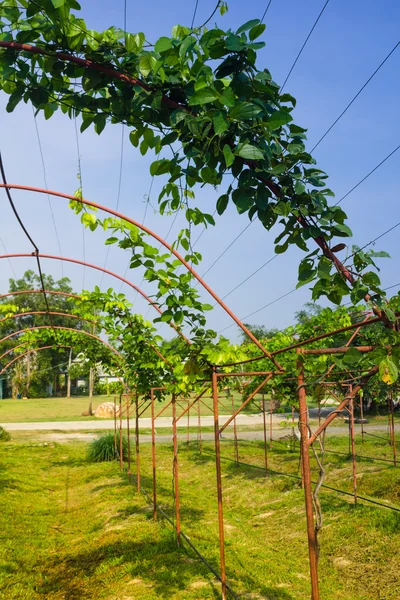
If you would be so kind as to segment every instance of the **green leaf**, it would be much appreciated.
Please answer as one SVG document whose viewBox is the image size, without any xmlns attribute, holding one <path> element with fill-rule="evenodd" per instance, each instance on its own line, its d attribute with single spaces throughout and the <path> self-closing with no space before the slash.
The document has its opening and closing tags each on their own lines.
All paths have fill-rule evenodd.
<svg viewBox="0 0 400 600">
<path fill-rule="evenodd" d="M 66 1 L 67 0 L 51 0 L 52 5 L 53 3 L 54 8 L 58 9 L 59 8 L 65 5 Z"/>
<path fill-rule="evenodd" d="M 157 41 L 154 47 L 155 52 L 159 53 L 164 52 L 172 48 L 172 41 L 170 38 L 166 37 L 162 37 L 157 40 Z"/>
<path fill-rule="evenodd" d="M 147 77 L 152 71 L 154 67 L 157 62 L 156 58 L 150 54 L 146 53 L 148 54 L 144 55 L 140 58 L 139 67 L 140 73 L 145 77 Z"/>
<path fill-rule="evenodd" d="M 232 194 L 232 199 L 236 206 L 239 214 L 241 214 L 247 211 L 252 207 L 254 203 L 254 199 L 252 195 L 252 190 L 243 188 L 239 188 L 234 190 Z"/>
<path fill-rule="evenodd" d="M 300 195 L 304 193 L 306 188 L 305 189 L 305 185 L 302 182 L 298 181 L 296 181 L 294 188 L 296 195 Z"/>
<path fill-rule="evenodd" d="M 260 36 L 265 31 L 266 27 L 266 25 L 262 23 L 261 23 L 251 28 L 251 29 L 249 33 L 249 39 L 252 40 L 253 40 Z"/>
<path fill-rule="evenodd" d="M 345 354 L 343 358 L 343 362 L 347 365 L 351 366 L 355 365 L 359 363 L 362 357 L 362 353 L 358 350 L 355 348 L 350 348 Z"/>
<path fill-rule="evenodd" d="M 334 230 L 334 234 L 340 237 L 348 237 L 352 237 L 352 232 L 350 228 L 348 226 L 344 224 L 336 223 L 333 228 Z M 345 235 L 341 236 L 340 236 L 340 233 Z"/>
<path fill-rule="evenodd" d="M 272 113 L 269 118 L 267 122 L 268 127 L 272 130 L 274 130 L 292 121 L 293 119 L 291 115 L 285 111 L 281 111 L 277 110 Z"/>
<path fill-rule="evenodd" d="M 218 215 L 222 215 L 226 209 L 228 205 L 229 200 L 229 196 L 227 194 L 223 194 L 225 195 L 220 196 L 217 201 L 216 207 Z"/>
<path fill-rule="evenodd" d="M 229 123 L 228 122 L 225 118 L 223 112 L 218 111 L 220 112 L 217 112 L 213 119 L 213 126 L 215 135 L 220 135 L 226 131 L 229 127 Z"/>
<path fill-rule="evenodd" d="M 225 144 L 223 150 L 225 161 L 227 168 L 229 168 L 233 163 L 235 159 L 235 156 L 232 151 L 229 145 Z"/>
<path fill-rule="evenodd" d="M 211 88 L 203 88 L 197 92 L 190 98 L 189 102 L 189 106 L 201 105 L 215 101 L 217 99 L 217 95 L 215 91 Z"/>
<path fill-rule="evenodd" d="M 119 238 L 115 237 L 111 237 L 107 239 L 106 238 L 105 245 L 110 245 L 118 242 L 119 240 Z"/>
<path fill-rule="evenodd" d="M 243 158 L 251 160 L 263 160 L 264 156 L 261 150 L 257 147 L 250 144 L 244 144 L 236 149 L 235 154 Z"/>
<path fill-rule="evenodd" d="M 230 118 L 238 120 L 245 120 L 255 118 L 261 112 L 261 108 L 254 104 L 247 102 L 242 102 L 234 106 L 229 112 Z"/>
<path fill-rule="evenodd" d="M 255 26 L 259 25 L 260 21 L 259 19 L 252 19 L 242 25 L 236 32 L 237 35 L 255 27 Z"/>
</svg>

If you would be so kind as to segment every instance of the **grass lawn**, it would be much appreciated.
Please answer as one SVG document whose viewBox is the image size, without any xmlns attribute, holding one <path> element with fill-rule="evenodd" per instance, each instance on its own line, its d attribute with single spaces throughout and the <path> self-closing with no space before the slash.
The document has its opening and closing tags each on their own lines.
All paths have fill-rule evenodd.
<svg viewBox="0 0 400 600">
<path fill-rule="evenodd" d="M 82 397 L 27 399 L 28 400 L 16 399 L 12 399 L 0 400 L 0 423 L 21 422 L 66 421 L 86 421 L 92 419 L 96 419 L 96 417 L 82 417 L 82 413 L 88 410 L 89 401 L 87 396 Z M 220 410 L 221 414 L 230 414 L 232 407 L 232 400 L 228 400 L 221 395 L 221 401 Z M 93 409 L 95 410 L 98 405 L 104 402 L 114 402 L 114 396 L 94 396 L 93 401 Z M 209 397 L 204 399 L 204 403 L 201 404 L 201 415 L 212 414 L 210 408 L 213 400 Z M 255 413 L 259 412 L 259 408 L 253 404 L 249 407 L 246 407 L 245 412 L 250 413 Z M 234 405 L 237 409 L 241 404 L 241 399 L 239 394 L 234 394 Z M 168 399 L 156 403 L 156 411 L 159 411 L 168 403 Z M 162 416 L 172 416 L 171 407 L 168 407 L 165 411 Z M 145 417 L 150 417 L 150 407 L 141 415 Z M 178 401 L 183 407 L 187 407 L 187 401 Z M 195 406 L 194 410 L 198 410 Z"/>
<path fill-rule="evenodd" d="M 87 464 L 85 457 L 86 444 L 41 445 L 15 433 L 11 442 L 1 443 L 0 474 L 1 513 L 0 518 L 0 597 L 9 600 L 87 600 L 92 599 L 135 600 L 220 598 L 219 585 L 193 553 L 177 548 L 169 525 L 162 521 L 154 525 L 145 497 L 136 495 L 134 483 L 129 485 L 126 473 L 120 473 L 116 464 Z M 225 439 L 222 443 L 227 572 L 232 588 L 243 598 L 278 600 L 301 600 L 310 597 L 303 493 L 297 479 L 275 475 L 267 478 L 262 470 L 233 464 L 233 444 Z M 360 502 L 355 508 L 350 497 L 323 490 L 320 496 L 325 521 L 320 536 L 321 550 L 320 565 L 321 597 L 325 600 L 396 600 L 400 586 L 398 559 L 400 552 L 400 513 Z M 213 445 L 205 442 L 202 457 L 194 444 L 179 446 L 179 462 L 182 529 L 214 567 L 218 569 L 217 515 Z M 358 493 L 400 507 L 400 491 L 398 469 L 363 459 L 358 466 Z M 170 517 L 174 514 L 172 492 L 172 447 L 160 444 L 157 448 L 158 464 L 157 470 L 159 503 Z M 346 456 L 326 453 L 327 485 L 351 491 L 351 464 Z M 275 441 L 269 457 L 270 468 L 298 476 L 298 453 Z M 257 442 L 240 442 L 240 461 L 263 466 L 262 446 Z M 150 444 L 141 447 L 143 486 L 151 490 Z M 362 454 L 373 456 L 390 456 L 390 448 L 371 440 L 364 442 Z M 347 452 L 347 441 L 330 434 L 326 447 Z"/>
</svg>

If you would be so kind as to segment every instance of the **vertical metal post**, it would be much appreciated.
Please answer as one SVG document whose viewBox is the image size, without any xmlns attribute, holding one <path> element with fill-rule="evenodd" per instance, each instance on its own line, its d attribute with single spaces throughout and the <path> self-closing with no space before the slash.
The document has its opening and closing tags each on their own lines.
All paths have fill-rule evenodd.
<svg viewBox="0 0 400 600">
<path fill-rule="evenodd" d="M 219 539 L 220 551 L 220 564 L 222 587 L 222 600 L 226 600 L 226 580 L 225 557 L 224 532 L 223 515 L 222 481 L 221 472 L 220 447 L 219 425 L 218 414 L 218 386 L 217 379 L 216 368 L 214 365 L 212 376 L 213 409 L 214 413 L 214 428 L 215 444 L 216 466 L 217 486 L 218 508 Z"/>
<path fill-rule="evenodd" d="M 123 468 L 123 446 L 122 425 L 122 397 L 120 394 L 119 401 L 119 415 L 120 419 L 119 432 L 119 449 L 120 469 L 122 472 Z"/>
<path fill-rule="evenodd" d="M 393 393 L 391 390 L 390 395 L 390 401 L 391 423 L 391 437 L 393 452 L 393 462 L 395 467 L 397 466 L 396 447 L 395 429 L 394 420 L 394 408 L 393 397 Z"/>
<path fill-rule="evenodd" d="M 190 407 L 187 413 L 187 446 L 189 446 L 190 442 Z M 188 403 L 190 403 L 190 399 L 188 399 Z M 176 406 L 175 409 L 176 411 Z"/>
<path fill-rule="evenodd" d="M 264 444 L 264 455 L 265 473 L 267 477 L 268 475 L 268 462 L 267 441 L 267 436 L 266 417 L 265 404 L 264 393 L 263 396 L 263 424 Z"/>
<path fill-rule="evenodd" d="M 155 416 L 154 395 L 154 391 L 155 390 L 151 389 L 151 414 L 152 436 L 152 463 L 153 485 L 153 517 L 155 521 L 157 518 L 157 500 L 156 477 L 156 459 L 155 436 Z"/>
<path fill-rule="evenodd" d="M 236 465 L 238 465 L 239 459 L 238 446 L 237 429 L 236 420 L 236 416 L 233 421 L 234 435 L 234 453 Z M 235 408 L 234 405 L 234 397 L 232 393 L 232 412 L 234 413 Z"/>
<path fill-rule="evenodd" d="M 136 456 L 137 482 L 137 490 L 139 494 L 141 490 L 140 473 L 140 457 L 139 434 L 139 424 L 138 401 L 138 396 L 136 392 L 135 401 L 135 434 Z"/>
<path fill-rule="evenodd" d="M 351 447 L 352 462 L 353 478 L 353 483 L 354 503 L 357 504 L 357 483 L 356 460 L 355 446 L 354 423 L 354 402 L 353 397 L 350 401 L 350 425 Z M 350 394 L 351 392 L 351 386 L 350 387 Z"/>
<path fill-rule="evenodd" d="M 362 445 L 364 442 L 364 426 L 363 421 L 364 417 L 363 414 L 363 393 L 359 394 L 360 406 L 360 413 L 361 423 L 361 427 Z"/>
<path fill-rule="evenodd" d="M 174 455 L 173 462 L 174 484 L 175 507 L 176 521 L 177 545 L 180 546 L 181 539 L 180 538 L 181 531 L 180 520 L 180 509 L 179 486 L 178 456 L 177 424 L 176 426 L 176 398 L 174 393 L 172 399 L 172 414 L 173 436 L 173 447 Z"/>
<path fill-rule="evenodd" d="M 270 409 L 270 424 L 269 441 L 269 445 L 270 451 L 272 448 L 272 400 L 270 400 L 271 404 Z"/>
<path fill-rule="evenodd" d="M 117 426 L 116 407 L 116 398 L 114 395 L 114 457 L 116 460 L 117 456 Z"/>
<path fill-rule="evenodd" d="M 318 423 L 320 427 L 321 421 L 321 401 L 319 397 L 318 400 Z"/>
<path fill-rule="evenodd" d="M 297 362 L 298 378 L 299 420 L 301 439 L 301 450 L 302 470 L 304 481 L 305 502 L 306 512 L 308 541 L 311 584 L 311 600 L 320 600 L 319 590 L 316 536 L 314 525 L 312 494 L 312 489 L 308 440 L 307 407 L 306 391 L 304 385 L 304 375 L 303 364 L 298 358 Z"/>
<path fill-rule="evenodd" d="M 292 430 L 293 448 L 294 453 L 296 450 L 296 438 L 294 429 L 295 427 L 295 421 L 294 416 L 295 410 L 293 404 L 292 407 Z"/>
<path fill-rule="evenodd" d="M 127 442 L 128 464 L 128 476 L 130 479 L 131 471 L 131 457 L 130 436 L 130 404 L 129 399 L 130 401 L 130 397 L 131 396 L 127 397 L 127 411 L 126 415 L 127 429 Z"/>
<path fill-rule="evenodd" d="M 201 423 L 201 405 L 200 400 L 197 401 L 198 409 L 198 433 L 199 449 L 201 455 L 202 453 L 202 442 Z"/>
</svg>

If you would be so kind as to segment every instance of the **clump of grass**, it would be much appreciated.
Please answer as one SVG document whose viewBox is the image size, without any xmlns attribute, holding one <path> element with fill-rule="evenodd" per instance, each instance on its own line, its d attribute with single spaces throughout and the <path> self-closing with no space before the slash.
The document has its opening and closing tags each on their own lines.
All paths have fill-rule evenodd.
<svg viewBox="0 0 400 600">
<path fill-rule="evenodd" d="M 0 427 L 0 441 L 8 441 L 11 439 L 11 435 L 2 427 Z"/>
<path fill-rule="evenodd" d="M 114 443 L 114 433 L 107 433 L 92 441 L 89 445 L 87 451 L 87 459 L 91 462 L 105 462 L 120 458 L 120 440 L 119 433 L 117 433 L 116 440 L 116 449 Z M 124 461 L 128 458 L 128 439 L 123 434 L 122 439 L 122 452 Z"/>
</svg>

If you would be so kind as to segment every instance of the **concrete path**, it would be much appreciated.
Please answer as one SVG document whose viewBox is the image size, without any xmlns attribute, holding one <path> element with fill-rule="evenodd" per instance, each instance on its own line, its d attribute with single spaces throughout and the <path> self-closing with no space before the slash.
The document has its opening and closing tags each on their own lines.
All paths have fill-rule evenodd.
<svg viewBox="0 0 400 600">
<path fill-rule="evenodd" d="M 9 431 L 57 430 L 68 431 L 109 430 L 114 428 L 114 420 L 63 421 L 22 423 L 0 423 L 0 425 Z M 263 421 L 262 414 L 255 415 L 239 414 L 236 419 L 237 425 L 262 425 Z M 157 428 L 172 428 L 172 417 L 159 417 L 156 421 Z M 201 417 L 201 426 L 206 427 L 213 426 L 213 415 Z M 151 418 L 139 418 L 139 427 L 142 429 L 151 428 Z M 284 414 L 273 415 L 273 423 L 277 424 L 284 420 Z M 186 415 L 176 423 L 178 427 L 187 427 L 187 419 Z M 219 423 L 224 424 L 230 417 L 230 415 L 219 415 Z M 197 416 L 190 419 L 190 427 L 197 427 L 198 421 Z"/>
</svg>

